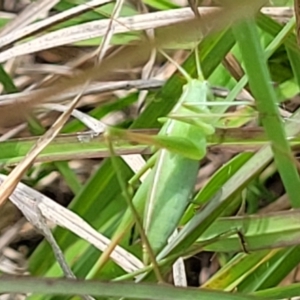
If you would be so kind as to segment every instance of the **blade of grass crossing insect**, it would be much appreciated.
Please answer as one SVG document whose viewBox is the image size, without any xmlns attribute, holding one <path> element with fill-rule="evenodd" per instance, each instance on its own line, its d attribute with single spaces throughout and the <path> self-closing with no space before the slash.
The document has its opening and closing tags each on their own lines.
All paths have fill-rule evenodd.
<svg viewBox="0 0 300 300">
<path fill-rule="evenodd" d="M 262 120 L 263 125 L 271 142 L 275 161 L 292 205 L 294 207 L 300 207 L 298 191 L 300 184 L 300 179 L 295 165 L 293 162 L 293 158 L 290 147 L 285 134 L 283 125 L 276 104 L 277 102 L 275 93 L 270 84 L 271 80 L 267 67 L 262 48 L 260 44 L 258 32 L 255 24 L 253 20 L 248 19 L 233 28 L 244 60 L 245 67 L 249 80 L 250 87 L 255 97 L 258 110 L 264 117 Z"/>
<path fill-rule="evenodd" d="M 107 138 L 109 149 L 111 153 L 111 157 L 113 166 L 115 169 L 116 173 L 119 183 L 120 187 L 123 192 L 123 194 L 128 206 L 130 209 L 137 225 L 137 227 L 142 238 L 144 246 L 146 250 L 153 265 L 155 274 L 157 278 L 158 282 L 164 282 L 162 275 L 160 273 L 159 268 L 156 261 L 155 256 L 152 249 L 147 236 L 143 228 L 141 220 L 139 215 L 134 205 L 133 204 L 125 183 L 122 175 L 119 170 L 120 170 L 118 163 L 115 158 L 116 158 L 115 155 L 113 147 L 111 141 L 109 140 L 109 136 L 107 136 Z"/>
<path fill-rule="evenodd" d="M 248 160 L 249 160 L 253 153 L 241 153 L 236 156 L 227 163 L 220 168 L 211 178 L 207 184 L 200 190 L 194 198 L 191 205 L 189 207 L 185 212 L 185 214 L 181 220 L 181 224 L 185 224 L 192 218 L 195 213 L 195 209 L 198 205 L 202 205 L 208 201 L 218 191 L 219 187 L 224 185 L 233 174 L 238 171 L 239 168 Z"/>
</svg>

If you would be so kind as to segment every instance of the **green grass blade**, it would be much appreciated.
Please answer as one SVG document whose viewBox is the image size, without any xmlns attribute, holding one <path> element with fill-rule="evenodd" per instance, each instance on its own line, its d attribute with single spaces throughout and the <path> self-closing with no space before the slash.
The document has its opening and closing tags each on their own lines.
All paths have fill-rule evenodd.
<svg viewBox="0 0 300 300">
<path fill-rule="evenodd" d="M 270 288 L 270 287 L 279 285 L 285 277 L 289 275 L 294 268 L 298 265 L 300 260 L 299 256 L 299 252 L 300 246 L 290 247 L 281 249 L 273 256 L 269 258 L 262 264 L 251 274 L 244 281 L 239 284 L 238 289 L 239 291 L 249 293 L 259 290 Z"/>
<path fill-rule="evenodd" d="M 99 157 L 109 157 L 109 152 L 101 134 L 96 137 L 91 136 L 92 132 L 79 134 L 61 135 L 55 138 L 53 142 L 49 145 L 41 152 L 36 161 L 54 161 L 80 158 Z M 0 163 L 15 164 L 21 160 L 38 139 L 38 137 L 29 137 L 31 138 L 16 139 L 5 141 L 0 143 Z M 145 145 L 132 145 L 127 141 L 120 141 L 118 146 L 116 146 L 116 151 L 118 154 L 135 153 L 146 150 Z"/>
<path fill-rule="evenodd" d="M 58 135 L 51 144 L 44 149 L 37 158 L 35 162 L 56 161 L 86 158 L 104 158 L 109 156 L 109 152 L 102 136 L 91 137 L 90 133 L 79 133 L 79 140 L 76 135 L 72 134 L 64 135 Z M 240 129 L 226 130 L 217 130 L 213 135 L 207 137 L 207 146 L 214 146 L 218 145 L 223 148 L 232 147 L 257 147 L 268 144 L 269 141 L 264 132 L 258 129 L 251 132 Z M 8 141 L 0 142 L 0 163 L 7 164 L 15 164 L 21 161 L 27 153 L 30 148 L 35 144 L 40 136 L 18 139 L 12 139 Z M 121 140 L 116 143 L 115 148 L 118 155 L 133 154 L 151 154 L 152 150 L 148 146 L 156 137 L 148 137 L 148 144 L 132 144 L 125 140 Z M 199 152 L 198 146 L 180 140 L 175 137 L 174 142 L 179 142 L 179 147 L 172 146 L 172 139 L 167 139 L 160 145 L 158 140 L 156 146 L 170 146 L 169 149 L 174 152 L 175 147 L 177 152 L 193 159 L 197 159 L 203 155 L 203 152 Z M 300 141 L 299 137 L 295 136 L 289 141 L 293 145 L 298 145 Z M 185 145 L 192 146 L 188 151 L 184 151 Z M 142 133 L 146 136 L 150 132 L 146 130 L 138 133 Z M 294 124 L 297 125 L 296 121 Z"/>
<path fill-rule="evenodd" d="M 114 205 L 119 208 L 118 211 L 119 213 L 118 218 L 120 218 L 125 210 L 121 196 L 121 192 L 116 178 L 112 172 L 112 166 L 110 160 L 106 160 L 99 168 L 75 197 L 69 207 L 72 210 L 85 218 L 94 228 L 98 228 L 105 235 L 110 236 L 115 229 L 116 223 L 113 224 L 114 226 L 102 228 L 106 219 L 111 217 L 106 209 L 109 208 L 109 205 Z M 38 275 L 44 274 L 54 261 L 50 259 L 45 260 L 44 258 L 50 250 L 47 243 L 42 242 L 30 258 L 30 268 L 31 274 Z M 74 243 L 77 239 L 74 235 L 65 230 L 57 228 L 54 233 L 58 243 L 63 251 L 64 251 Z M 132 173 L 120 159 L 120 167 L 122 167 L 123 175 L 127 181 L 132 177 Z M 73 255 L 77 256 L 74 252 Z"/>
<path fill-rule="evenodd" d="M 235 256 L 224 266 L 202 285 L 203 288 L 215 289 L 219 290 L 230 291 L 234 290 L 240 282 L 252 273 L 261 265 L 267 260 L 274 256 L 278 250 L 272 252 L 264 250 L 256 253 L 247 254 L 241 253 Z"/>
<path fill-rule="evenodd" d="M 62 175 L 65 179 L 68 185 L 72 191 L 75 195 L 79 192 L 82 186 L 74 172 L 69 166 L 67 161 L 61 161 L 59 162 L 54 162 L 54 165 Z"/>
<path fill-rule="evenodd" d="M 262 122 L 271 143 L 274 155 L 274 158 L 283 182 L 291 202 L 294 207 L 300 207 L 299 195 L 297 191 L 300 185 L 300 179 L 295 165 L 293 162 L 293 158 L 290 147 L 285 134 L 283 125 L 276 105 L 277 101 L 275 93 L 270 84 L 271 80 L 264 57 L 264 53 L 259 41 L 259 36 L 253 20 L 248 19 L 233 28 L 243 57 L 245 66 L 249 79 L 250 88 L 253 93 L 256 100 L 258 110 L 263 117 Z"/>
<path fill-rule="evenodd" d="M 295 297 L 299 296 L 300 283 L 294 283 L 287 286 L 281 286 L 263 290 L 253 293 L 253 294 L 264 298 L 271 299 L 292 299 Z"/>
<path fill-rule="evenodd" d="M 2 65 L 0 63 L 0 81 L 3 86 L 6 93 L 13 93 L 18 92 L 18 90 L 14 83 L 12 79 L 7 73 L 4 69 Z"/>
<path fill-rule="evenodd" d="M 271 214 L 237 217 L 232 217 L 220 218 L 215 221 L 196 242 L 194 246 L 195 248 L 200 247 L 206 241 L 218 236 L 222 236 L 229 230 L 234 231 L 231 235 L 225 238 L 221 238 L 217 241 L 204 247 L 205 251 L 228 252 L 239 252 L 243 251 L 240 239 L 235 230 L 239 230 L 243 236 L 246 244 L 247 250 L 250 252 L 266 249 L 272 249 L 287 246 L 292 246 L 298 243 L 300 236 L 300 226 L 297 221 L 300 216 L 300 210 L 296 210 L 292 211 L 279 212 Z"/>
<path fill-rule="evenodd" d="M 251 153 L 241 153 L 235 157 L 223 166 L 211 177 L 209 181 L 197 194 L 193 199 L 192 203 L 186 211 L 182 219 L 181 224 L 185 224 L 193 217 L 196 212 L 198 206 L 206 203 L 216 193 L 220 186 L 223 186 L 235 172 L 237 172 L 239 168 L 249 160 L 252 155 Z"/>
<path fill-rule="evenodd" d="M 79 295 L 90 294 L 94 296 L 119 297 L 126 295 L 127 298 L 135 299 L 172 300 L 176 299 L 195 300 L 212 300 L 220 297 L 224 300 L 261 300 L 262 298 L 234 293 L 227 293 L 218 291 L 202 290 L 191 288 L 178 288 L 165 285 L 150 285 L 142 284 L 136 285 L 135 283 L 127 282 L 118 283 L 96 281 L 83 281 L 60 279 L 42 279 L 30 278 L 26 276 L 22 278 L 8 277 L 2 277 L 0 280 L 0 292 L 27 293 L 72 295 L 81 294 Z"/>
</svg>

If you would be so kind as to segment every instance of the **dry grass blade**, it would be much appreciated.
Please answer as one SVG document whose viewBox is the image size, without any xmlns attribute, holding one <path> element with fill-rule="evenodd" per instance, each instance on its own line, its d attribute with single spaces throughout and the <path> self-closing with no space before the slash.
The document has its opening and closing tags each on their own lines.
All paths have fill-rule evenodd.
<svg viewBox="0 0 300 300">
<path fill-rule="evenodd" d="M 81 97 L 80 93 L 72 102 L 68 109 L 61 115 L 53 125 L 38 141 L 35 146 L 31 149 L 27 155 L 16 167 L 4 181 L 0 187 L 0 206 L 2 206 L 6 200 L 11 194 L 26 171 L 31 165 L 40 152 L 52 141 L 59 132 L 72 113 L 73 109 L 75 108 Z"/>
<path fill-rule="evenodd" d="M 36 219 L 36 223 L 38 229 L 42 232 L 44 236 L 50 244 L 53 251 L 56 259 L 62 270 L 66 278 L 69 278 L 76 279 L 76 277 L 69 266 L 66 261 L 63 253 L 56 241 L 50 229 L 47 224 L 45 219 L 39 206 L 39 200 L 36 200 L 37 202 L 31 217 Z M 93 298 L 89 295 L 83 295 L 80 297 L 84 300 L 96 300 Z"/>
<path fill-rule="evenodd" d="M 187 276 L 183 257 L 179 257 L 172 266 L 173 274 L 174 285 L 177 286 L 187 287 L 188 285 L 187 280 Z M 177 236 L 178 232 L 178 230 L 176 229 L 169 239 L 168 242 L 171 242 L 173 238 L 174 238 Z"/>
<path fill-rule="evenodd" d="M 153 48 L 150 55 L 148 62 L 146 63 L 142 69 L 141 76 L 142 79 L 148 79 L 152 76 L 153 72 L 153 68 L 156 60 L 157 54 L 157 49 Z M 137 101 L 138 105 L 136 113 L 141 110 L 145 99 L 148 94 L 148 93 L 147 89 L 146 91 L 141 91 L 138 96 L 138 100 Z M 148 29 L 150 30 L 146 30 L 146 37 L 151 40 L 152 38 L 153 40 L 155 36 L 154 29 Z M 145 4 L 141 1 L 140 2 L 140 11 L 143 13 L 148 13 L 148 10 Z"/>
<path fill-rule="evenodd" d="M 0 240 L 0 251 L 2 252 L 4 248 L 8 246 L 12 243 L 16 236 L 20 231 L 22 227 L 26 222 L 26 220 L 25 218 L 21 218 L 20 220 L 11 227 L 5 232 L 1 235 Z"/>
<path fill-rule="evenodd" d="M 0 35 L 2 36 L 8 33 L 12 32 L 21 27 L 23 27 L 23 28 L 28 24 L 35 20 L 43 14 L 48 11 L 60 1 L 58 0 L 51 0 L 53 1 L 45 0 L 41 0 L 30 4 L 25 10 L 14 19 L 5 26 L 1 31 Z M 13 34 L 10 35 L 13 36 Z"/>
<path fill-rule="evenodd" d="M 118 18 L 121 11 L 122 7 L 124 3 L 124 0 L 117 0 L 113 10 L 112 15 L 109 22 L 106 33 L 102 42 L 96 51 L 97 60 L 96 58 L 97 64 L 100 64 L 102 61 L 108 48 L 115 30 L 114 31 L 113 24 L 113 20 L 116 18 Z"/>
<path fill-rule="evenodd" d="M 106 19 L 77 25 L 48 33 L 31 41 L 21 44 L 0 53 L 0 63 L 14 57 L 32 53 L 51 48 L 65 45 L 96 37 L 104 36 L 111 22 L 111 19 Z M 136 31 L 159 28 L 165 26 L 173 25 L 178 23 L 187 21 L 193 18 L 194 16 L 190 9 L 178 9 L 166 11 L 138 15 L 133 17 L 124 17 L 114 20 L 114 33 L 123 33 L 132 31 Z M 25 27 L 25 28 L 14 32 L 14 34 L 8 35 L 0 39 L 0 48 L 14 41 L 17 36 L 23 37 L 32 33 L 30 28 Z M 212 7 L 214 8 L 201 8 L 201 18 L 205 18 L 207 22 L 210 18 L 214 19 L 214 14 L 220 13 L 220 8 Z M 193 41 L 194 35 L 188 40 Z M 27 27 L 38 26 L 34 24 Z M 45 23 L 48 19 L 41 21 Z M 224 24 L 229 25 L 228 21 Z M 178 40 L 179 34 L 175 40 Z M 200 36 L 196 36 L 198 41 L 199 37 Z M 193 28 L 193 24 L 189 29 Z M 232 18 L 235 20 L 236 16 Z M 209 28 L 211 25 L 207 24 Z M 251 15 L 251 10 L 249 12 Z"/>
<path fill-rule="evenodd" d="M 15 123 L 21 120 L 24 120 L 24 116 L 20 115 L 20 111 L 24 113 L 29 112 L 33 106 L 43 101 L 46 101 L 55 96 L 82 85 L 86 82 L 86 78 L 97 79 L 104 78 L 112 69 L 125 67 L 129 65 L 136 65 L 147 59 L 153 46 L 162 48 L 174 43 L 185 43 L 197 40 L 202 36 L 222 29 L 230 25 L 230 22 L 234 22 L 254 15 L 264 3 L 264 0 L 259 0 L 251 1 L 250 5 L 248 1 L 244 0 L 237 4 L 231 0 L 224 7 L 202 16 L 196 19 L 178 23 L 176 25 L 168 26 L 157 31 L 155 45 L 149 41 L 143 41 L 138 45 L 134 47 L 128 47 L 119 52 L 115 55 L 103 61 L 100 66 L 93 67 L 80 74 L 74 76 L 73 78 L 60 80 L 56 85 L 43 90 L 37 91 L 35 96 L 18 101 L 14 104 L 6 105 L 0 103 L 0 126 L 7 126 Z M 15 105 L 19 106 L 17 110 L 13 108 Z"/>
<path fill-rule="evenodd" d="M 30 35 L 34 34 L 58 23 L 62 22 L 75 16 L 79 14 L 83 13 L 101 5 L 111 2 L 111 0 L 94 0 L 87 3 L 80 5 L 68 10 L 50 17 L 46 19 L 30 25 L 28 26 L 24 26 L 30 22 L 30 18 L 28 16 L 28 20 L 24 17 L 26 21 L 22 28 L 16 31 L 12 34 L 9 34 L 5 26 L 5 32 L 0 35 L 7 34 L 0 38 L 0 47 L 3 47 L 7 45 L 22 39 Z M 38 10 L 39 12 L 46 11 L 46 8 L 50 8 L 51 2 L 48 0 L 44 0 L 44 5 L 38 5 L 37 3 L 33 3 L 34 9 L 33 11 Z M 14 31 L 16 27 L 11 25 L 14 21 L 6 26 Z M 52 6 L 56 4 L 54 2 L 60 2 L 56 0 L 57 1 L 52 1 L 54 3 Z M 30 9 L 30 10 L 32 14 L 32 9 Z M 18 20 L 20 17 L 18 15 Z"/>
<path fill-rule="evenodd" d="M 106 128 L 106 125 L 102 122 L 94 118 L 89 115 L 82 112 L 76 109 L 75 108 L 72 112 L 72 116 L 78 119 L 79 120 L 88 127 L 92 131 L 91 135 L 96 136 L 100 134 L 105 132 Z M 122 158 L 126 163 L 133 171 L 135 173 L 137 173 L 146 163 L 142 155 L 138 154 L 128 154 L 124 155 L 121 155 Z M 58 104 L 45 104 L 41 107 L 51 110 L 56 110 L 62 112 L 63 112 L 67 109 L 65 106 Z M 140 178 L 143 182 L 143 179 L 147 176 L 148 172 L 147 170 Z"/>
<path fill-rule="evenodd" d="M 10 200 L 20 209 L 31 224 L 38 228 L 40 223 L 38 219 L 39 217 L 36 212 L 36 206 L 38 206 L 39 211 L 45 219 L 50 221 L 59 226 L 66 228 L 93 245 L 101 251 L 104 251 L 109 244 L 110 240 L 98 232 L 76 214 L 60 205 L 49 198 L 22 183 L 18 183 L 17 187 L 10 197 Z M 143 267 L 143 263 L 130 253 L 118 246 L 117 246 L 110 257 L 127 272 L 131 272 Z M 7 176 L 0 174 L 0 183 L 6 180 Z"/>
<path fill-rule="evenodd" d="M 98 83 L 92 83 L 84 90 L 82 95 L 88 95 L 119 90 L 131 90 L 129 89 L 146 90 L 160 88 L 166 81 L 151 78 L 147 80 L 144 79 L 140 80 L 116 81 L 110 81 Z M 4 95 L 0 95 L 0 106 L 13 105 L 18 105 L 18 102 L 21 102 L 25 99 L 29 98 L 34 97 L 42 91 L 40 90 L 29 90 L 18 93 Z M 55 101 L 63 101 L 74 97 L 82 90 L 78 87 L 72 90 L 64 92 L 56 96 L 51 97 L 47 100 L 52 103 Z"/>
<path fill-rule="evenodd" d="M 118 22 L 115 25 L 115 32 L 118 33 L 125 32 L 129 30 L 142 30 L 150 28 L 154 29 L 158 27 L 170 25 L 178 22 L 185 21 L 193 17 L 193 13 L 190 9 L 182 8 L 184 9 L 179 9 L 157 12 L 126 18 L 120 18 Z M 110 0 L 94 0 L 82 5 L 79 5 L 63 12 L 47 18 L 47 19 L 29 25 L 14 31 L 14 34 L 7 34 L 0 38 L 0 48 L 10 44 L 41 31 L 49 27 L 73 17 L 95 7 L 111 2 Z M 52 34 L 54 37 L 52 42 L 57 41 L 63 45 L 65 41 L 61 36 L 69 38 L 66 43 L 78 41 L 82 39 L 78 34 L 79 28 L 82 33 L 94 36 L 101 36 L 107 27 L 109 20 L 101 20 L 81 25 L 60 30 Z M 277 7 L 273 7 L 271 8 L 263 8 L 262 12 L 273 17 L 278 17 L 283 15 L 289 18 L 291 14 L 291 12 L 285 8 Z M 200 7 L 201 16 L 217 10 L 217 8 L 212 8 Z M 44 37 L 48 37 L 47 33 Z"/>
<path fill-rule="evenodd" d="M 51 32 L 21 45 L 16 45 L 8 51 L 3 51 L 0 55 L 0 60 L 1 62 L 14 57 L 43 50 L 76 42 L 96 37 L 103 36 L 106 32 L 112 19 L 105 19 L 77 25 Z M 157 12 L 129 17 L 119 18 L 117 23 L 116 21 L 114 25 L 114 33 L 122 33 L 131 31 L 144 30 L 151 28 L 155 29 L 156 28 L 176 23 L 181 21 L 185 21 L 193 17 L 192 13 L 187 9 L 182 9 L 163 12 Z M 14 32 L 15 33 L 0 38 L 0 47 L 16 41 L 16 37 L 22 38 L 27 35 L 32 33 L 31 27 L 36 26 L 41 22 L 45 22 L 51 18 L 47 19 Z M 220 9 L 212 8 L 205 8 L 203 14 L 213 12 Z"/>
</svg>

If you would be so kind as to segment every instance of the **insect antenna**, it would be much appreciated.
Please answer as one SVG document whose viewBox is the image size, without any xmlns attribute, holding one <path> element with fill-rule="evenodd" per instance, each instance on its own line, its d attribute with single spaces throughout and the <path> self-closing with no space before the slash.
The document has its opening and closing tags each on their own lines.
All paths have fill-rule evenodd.
<svg viewBox="0 0 300 300">
<path fill-rule="evenodd" d="M 204 81 L 205 80 L 203 74 L 201 67 L 200 59 L 199 54 L 198 47 L 195 47 L 194 51 L 195 55 L 195 59 L 196 67 L 198 78 L 200 81 Z"/>
</svg>

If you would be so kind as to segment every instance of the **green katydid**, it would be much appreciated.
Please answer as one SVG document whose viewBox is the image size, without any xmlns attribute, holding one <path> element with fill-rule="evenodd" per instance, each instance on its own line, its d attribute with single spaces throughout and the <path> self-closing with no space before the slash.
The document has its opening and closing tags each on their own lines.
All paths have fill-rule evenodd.
<svg viewBox="0 0 300 300">
<path fill-rule="evenodd" d="M 166 244 L 168 239 L 177 227 L 183 213 L 187 206 L 194 187 L 199 167 L 199 160 L 205 156 L 206 152 L 206 136 L 214 133 L 214 126 L 208 123 L 199 121 L 197 126 L 179 120 L 169 119 L 165 124 L 161 131 L 161 135 L 157 135 L 157 139 L 165 139 L 165 137 L 180 137 L 192 143 L 198 153 L 198 158 L 195 160 L 180 154 L 174 153 L 165 149 L 160 150 L 153 171 L 153 186 L 149 190 L 144 215 L 144 228 L 154 252 L 157 254 Z M 177 66 L 188 82 L 183 88 L 183 93 L 178 102 L 171 113 L 182 114 L 190 112 L 183 104 L 189 102 L 203 104 L 200 108 L 203 113 L 209 114 L 211 112 L 206 105 L 209 89 L 208 84 L 204 79 L 201 72 L 197 53 L 196 57 L 199 79 L 193 79 L 179 66 Z M 168 214 L 172 216 L 172 224 L 170 224 L 170 218 L 168 218 L 168 224 L 164 223 Z M 147 262 L 147 253 L 144 260 Z M 184 182 L 181 181 L 184 176 L 185 178 Z M 173 59 L 166 57 L 171 61 Z"/>
<path fill-rule="evenodd" d="M 210 124 L 206 121 L 199 121 L 196 126 L 181 120 L 175 120 L 169 119 L 164 125 L 159 134 L 155 137 L 150 137 L 131 135 L 130 132 L 121 132 L 112 129 L 110 134 L 119 134 L 130 139 L 151 144 L 152 143 L 163 148 L 158 151 L 158 156 L 154 167 L 146 179 L 141 185 L 134 196 L 133 201 L 140 215 L 145 209 L 144 218 L 144 228 L 154 252 L 156 254 L 166 245 L 168 238 L 176 229 L 184 211 L 187 206 L 196 181 L 199 167 L 199 160 L 205 156 L 206 152 L 206 136 L 214 133 L 214 124 Z M 209 91 L 208 83 L 204 80 L 199 68 L 199 79 L 193 79 L 181 69 L 187 80 L 187 84 L 183 88 L 183 92 L 177 104 L 174 108 L 171 113 L 182 114 L 192 111 L 182 105 L 185 103 L 199 103 L 201 111 L 208 114 L 210 113 L 207 103 Z M 131 227 L 134 221 L 129 209 L 125 214 L 112 240 L 112 244 L 102 255 L 98 263 L 98 267 L 107 260 L 110 252 L 118 242 Z M 166 214 L 172 215 L 172 222 L 168 217 L 168 224 L 164 224 Z M 192 151 L 187 150 L 184 146 L 193 147 Z M 146 253 L 145 258 L 145 263 L 148 263 L 148 258 Z M 179 143 L 179 149 L 175 148 Z"/>
</svg>

